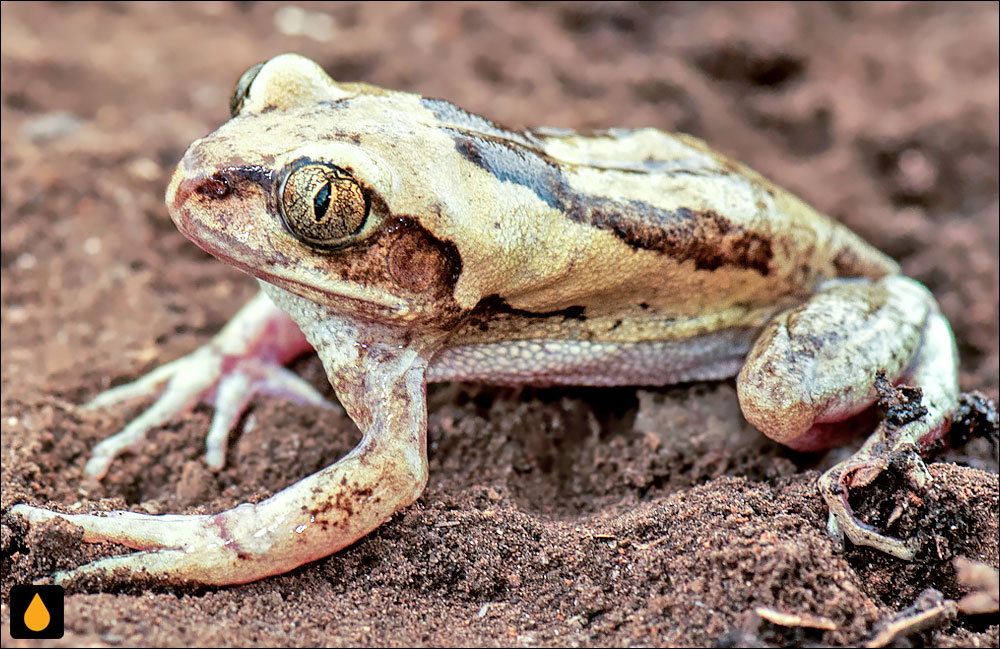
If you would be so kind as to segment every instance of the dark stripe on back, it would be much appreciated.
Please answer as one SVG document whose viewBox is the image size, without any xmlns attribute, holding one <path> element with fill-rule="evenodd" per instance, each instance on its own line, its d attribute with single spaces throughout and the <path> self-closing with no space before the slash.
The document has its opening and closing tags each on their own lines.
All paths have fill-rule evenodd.
<svg viewBox="0 0 1000 649">
<path fill-rule="evenodd" d="M 431 111 L 442 127 L 455 129 L 514 142 L 522 146 L 532 147 L 535 143 L 533 138 L 524 134 L 501 126 L 483 117 L 467 111 L 445 100 L 426 98 L 421 98 L 420 104 Z"/>
<path fill-rule="evenodd" d="M 697 269 L 712 270 L 725 266 L 752 269 L 765 276 L 769 273 L 773 252 L 770 240 L 766 235 L 735 224 L 715 211 L 683 208 L 667 210 L 642 201 L 630 200 L 624 201 L 586 195 L 573 189 L 565 179 L 559 166 L 520 134 L 512 138 L 486 120 L 452 107 L 468 117 L 467 122 L 472 124 L 479 120 L 489 125 L 496 135 L 486 133 L 484 128 L 473 128 L 474 134 L 460 128 L 443 128 L 454 138 L 456 150 L 465 158 L 504 182 L 510 182 L 526 187 L 547 204 L 566 213 L 575 221 L 607 230 L 632 247 L 664 253 L 680 261 L 691 260 Z"/>
</svg>

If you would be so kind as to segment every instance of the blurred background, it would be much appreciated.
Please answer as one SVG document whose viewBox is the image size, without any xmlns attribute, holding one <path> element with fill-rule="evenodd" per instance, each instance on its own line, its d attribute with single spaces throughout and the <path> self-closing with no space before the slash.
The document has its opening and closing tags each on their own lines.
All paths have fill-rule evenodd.
<svg viewBox="0 0 1000 649">
<path fill-rule="evenodd" d="M 755 168 L 849 226 L 903 263 L 905 271 L 934 289 L 958 333 L 964 361 L 964 385 L 997 390 L 998 13 L 996 3 L 760 3 L 711 4 L 685 3 L 376 3 L 3 3 L 2 12 L 3 259 L 5 288 L 31 280 L 13 275 L 34 259 L 59 275 L 53 264 L 70 264 L 77 283 L 133 262 L 151 246 L 181 244 L 158 201 L 174 164 L 189 143 L 226 120 L 228 94 L 242 70 L 277 53 L 295 51 L 315 59 L 338 80 L 357 80 L 449 100 L 511 127 L 539 125 L 568 127 L 651 126 L 691 133 Z"/>
</svg>

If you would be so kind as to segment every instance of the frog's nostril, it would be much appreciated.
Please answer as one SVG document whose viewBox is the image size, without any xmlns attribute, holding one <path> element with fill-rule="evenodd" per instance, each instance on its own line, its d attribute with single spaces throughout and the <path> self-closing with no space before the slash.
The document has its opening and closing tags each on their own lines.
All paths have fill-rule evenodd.
<svg viewBox="0 0 1000 649">
<path fill-rule="evenodd" d="M 232 191 L 232 187 L 228 178 L 220 173 L 216 173 L 201 182 L 195 190 L 200 194 L 215 198 L 224 198 Z"/>
</svg>

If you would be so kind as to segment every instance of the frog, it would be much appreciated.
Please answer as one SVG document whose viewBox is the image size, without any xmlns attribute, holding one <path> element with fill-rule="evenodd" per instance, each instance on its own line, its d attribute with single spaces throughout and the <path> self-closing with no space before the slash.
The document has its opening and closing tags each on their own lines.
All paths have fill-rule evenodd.
<svg viewBox="0 0 1000 649">
<path fill-rule="evenodd" d="M 83 529 L 83 542 L 116 542 L 137 551 L 103 558 L 54 575 L 55 582 L 131 580 L 216 586 L 245 583 L 292 570 L 352 545 L 420 497 L 428 479 L 426 385 L 438 381 L 472 381 L 503 385 L 661 386 L 680 382 L 733 380 L 745 419 L 773 440 L 799 451 L 815 451 L 839 443 L 840 429 L 877 400 L 875 375 L 919 387 L 923 415 L 901 426 L 877 428 L 858 451 L 820 476 L 817 485 L 830 510 L 828 528 L 834 536 L 908 561 L 918 549 L 913 539 L 896 538 L 866 523 L 851 509 L 850 492 L 889 470 L 902 471 L 914 490 L 932 481 L 920 454 L 946 433 L 959 396 L 955 337 L 929 290 L 901 274 L 898 264 L 845 227 L 697 138 L 650 128 L 619 128 L 583 133 L 557 128 L 511 130 L 446 101 L 359 83 L 335 82 L 315 61 L 285 53 L 246 71 L 232 94 L 230 120 L 188 148 L 170 180 L 165 203 L 177 228 L 201 249 L 257 278 L 261 290 L 207 345 L 146 375 L 98 395 L 86 407 L 103 408 L 140 397 L 157 399 L 146 411 L 95 447 L 83 473 L 98 481 L 122 452 L 139 449 L 148 432 L 204 401 L 215 409 L 206 441 L 205 463 L 217 470 L 224 465 L 227 439 L 251 401 L 268 394 L 330 409 L 342 407 L 363 434 L 360 443 L 342 459 L 262 501 L 213 514 L 157 515 L 125 511 L 67 514 L 20 502 L 9 511 L 32 526 L 59 518 Z M 310 348 L 318 353 L 340 406 L 284 366 Z"/>
</svg>

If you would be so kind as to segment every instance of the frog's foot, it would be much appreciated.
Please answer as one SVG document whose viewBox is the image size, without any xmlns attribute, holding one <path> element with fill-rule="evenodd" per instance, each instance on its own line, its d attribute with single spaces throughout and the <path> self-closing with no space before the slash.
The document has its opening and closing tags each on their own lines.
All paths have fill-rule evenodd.
<svg viewBox="0 0 1000 649">
<path fill-rule="evenodd" d="M 190 354 L 165 365 L 137 380 L 105 391 L 83 406 L 89 409 L 103 408 L 131 399 L 152 397 L 163 390 L 156 402 L 117 434 L 96 445 L 85 468 L 86 474 L 98 480 L 104 476 L 115 457 L 140 445 L 149 431 L 204 401 L 216 409 L 206 441 L 206 462 L 215 469 L 223 468 L 228 434 L 255 396 L 263 394 L 275 395 L 302 403 L 334 408 L 320 393 L 307 382 L 283 367 L 283 363 L 310 347 L 296 325 L 263 294 L 259 294 L 245 306 L 210 343 Z"/>
<path fill-rule="evenodd" d="M 333 553 L 362 537 L 419 496 L 426 481 L 426 457 L 411 441 L 367 436 L 355 450 L 335 464 L 299 482 L 258 504 L 243 504 L 215 515 L 151 515 L 122 511 L 99 514 L 64 514 L 22 504 L 11 507 L 10 514 L 24 517 L 32 526 L 59 518 L 83 529 L 83 542 L 112 542 L 143 551 L 100 559 L 80 567 L 52 575 L 55 583 L 102 590 L 122 579 L 167 584 L 191 583 L 213 585 L 239 584 L 278 574 Z"/>
<path fill-rule="evenodd" d="M 902 399 L 889 407 L 887 417 L 856 454 L 820 477 L 819 488 L 830 509 L 829 530 L 840 539 L 844 533 L 854 544 L 873 547 L 903 559 L 911 559 L 917 550 L 915 538 L 907 541 L 892 537 L 865 522 L 850 506 L 851 489 L 860 490 L 888 470 L 903 475 L 903 484 L 920 493 L 932 480 L 920 455 L 947 431 L 958 399 L 957 355 L 951 330 L 927 290 L 908 278 L 890 276 L 878 281 L 835 281 L 803 306 L 778 315 L 764 330 L 737 379 L 740 402 L 747 419 L 770 437 L 799 450 L 811 451 L 829 447 L 838 424 L 868 409 L 880 395 L 873 377 L 881 371 L 886 378 L 881 394 L 893 394 L 890 384 L 906 383 L 920 389 L 901 389 Z M 890 525 L 899 514 L 894 512 L 885 523 Z"/>
<path fill-rule="evenodd" d="M 904 540 L 889 535 L 860 519 L 852 507 L 850 501 L 853 490 L 859 490 L 871 484 L 887 470 L 898 473 L 903 485 L 916 493 L 922 493 L 932 480 L 915 444 L 909 442 L 897 443 L 894 450 L 887 453 L 883 450 L 890 447 L 880 440 L 881 448 L 875 454 L 859 458 L 860 453 L 830 469 L 819 478 L 820 491 L 829 508 L 828 530 L 835 539 L 842 539 L 845 534 L 855 545 L 868 546 L 904 560 L 912 560 L 919 549 L 917 539 Z M 903 511 L 898 505 L 885 520 L 885 527 L 892 525 Z M 875 435 L 885 440 L 881 425 Z M 896 441 L 907 436 L 896 436 Z"/>
<path fill-rule="evenodd" d="M 238 584 L 281 573 L 330 554 L 358 540 L 419 496 L 427 480 L 424 363 L 406 357 L 390 363 L 387 353 L 380 356 L 380 367 L 364 376 L 350 376 L 351 384 L 368 386 L 356 392 L 357 402 L 349 406 L 365 433 L 356 449 L 334 464 L 259 503 L 245 504 L 214 515 L 149 515 L 122 511 L 95 515 L 69 515 L 21 504 L 11 507 L 10 514 L 23 517 L 32 525 L 61 518 L 83 529 L 85 542 L 115 542 L 141 551 L 136 553 L 105 558 L 53 576 L 56 582 L 87 589 L 105 589 L 123 580 L 171 584 L 191 583 L 213 585 Z"/>
</svg>

